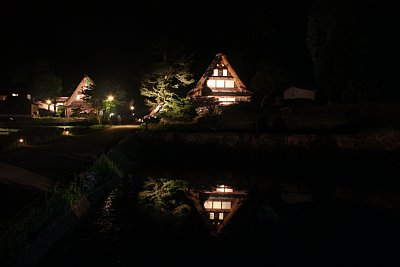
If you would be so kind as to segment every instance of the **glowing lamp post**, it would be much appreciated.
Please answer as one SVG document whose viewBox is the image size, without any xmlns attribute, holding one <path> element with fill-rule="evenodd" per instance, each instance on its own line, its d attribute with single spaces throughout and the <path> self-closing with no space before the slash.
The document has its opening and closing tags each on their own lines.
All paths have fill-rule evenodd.
<svg viewBox="0 0 400 267">
<path fill-rule="evenodd" d="M 46 101 L 46 102 L 48 106 L 48 110 L 50 113 L 50 108 L 51 100 L 49 99 L 47 100 Z"/>
<path fill-rule="evenodd" d="M 114 113 L 111 113 L 112 102 L 114 99 L 115 98 L 111 95 L 110 94 L 107 98 L 107 99 L 109 103 L 108 108 L 110 113 L 109 115 L 109 119 L 108 117 L 109 121 L 109 124 L 111 124 L 111 118 L 113 114 Z"/>
<path fill-rule="evenodd" d="M 130 106 L 130 108 L 132 112 L 132 117 L 134 115 L 133 110 L 134 112 L 134 106 Z"/>
</svg>

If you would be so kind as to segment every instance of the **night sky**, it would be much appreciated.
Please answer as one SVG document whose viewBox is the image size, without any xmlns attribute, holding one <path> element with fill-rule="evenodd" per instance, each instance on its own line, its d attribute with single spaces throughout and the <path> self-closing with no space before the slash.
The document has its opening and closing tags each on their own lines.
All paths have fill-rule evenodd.
<svg viewBox="0 0 400 267">
<path fill-rule="evenodd" d="M 131 94 L 135 96 L 139 95 L 139 73 L 145 70 L 149 62 L 148 58 L 152 43 L 162 38 L 181 43 L 194 57 L 193 71 L 197 81 L 208 66 L 217 52 L 225 52 L 245 84 L 249 84 L 255 65 L 251 58 L 238 64 L 239 52 L 243 49 L 250 51 L 262 51 L 263 47 L 258 47 L 258 31 L 272 31 L 278 39 L 272 40 L 261 40 L 261 43 L 272 45 L 264 48 L 270 53 L 274 53 L 273 49 L 284 47 L 292 54 L 283 53 L 287 60 L 299 70 L 299 77 L 303 77 L 306 82 L 311 83 L 312 69 L 305 42 L 306 34 L 307 16 L 312 0 L 302 1 L 285 0 L 281 1 L 242 1 L 238 4 L 225 1 L 189 1 L 185 4 L 168 1 L 118 1 L 40 1 L 13 1 L 7 4 L 7 8 L 2 8 L 0 19 L 2 42 L 0 57 L 2 62 L 0 81 L 5 85 L 15 69 L 28 68 L 40 58 L 47 58 L 56 75 L 62 79 L 64 91 L 68 91 L 75 87 L 86 72 L 96 83 L 105 81 L 119 83 Z"/>
</svg>

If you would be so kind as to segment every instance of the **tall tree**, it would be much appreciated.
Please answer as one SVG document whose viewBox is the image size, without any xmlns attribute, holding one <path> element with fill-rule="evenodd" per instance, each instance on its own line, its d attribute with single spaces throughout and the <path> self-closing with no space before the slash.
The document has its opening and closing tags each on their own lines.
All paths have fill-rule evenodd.
<svg viewBox="0 0 400 267">
<path fill-rule="evenodd" d="M 369 45 L 366 36 L 367 31 L 362 30 L 369 22 L 369 16 L 363 15 L 369 8 L 367 2 L 360 1 L 330 0 L 315 0 L 312 6 L 308 22 L 308 28 L 307 43 L 309 51 L 314 67 L 314 76 L 315 82 L 319 90 L 326 96 L 326 100 L 330 102 L 358 101 L 364 100 L 368 97 L 366 91 L 365 82 L 367 78 L 365 74 L 367 63 Z"/>
<path fill-rule="evenodd" d="M 155 53 L 158 58 L 158 62 L 154 64 L 153 69 L 143 75 L 140 91 L 141 95 L 145 97 L 145 102 L 151 109 L 150 115 L 158 114 L 161 116 L 168 118 L 175 118 L 182 117 L 188 108 L 189 103 L 183 96 L 184 90 L 186 87 L 194 82 L 193 75 L 190 69 L 192 62 L 192 56 L 184 53 L 182 49 L 178 45 L 164 42 L 156 48 Z"/>
<path fill-rule="evenodd" d="M 41 59 L 34 65 L 32 84 L 32 93 L 35 98 L 43 100 L 48 99 L 53 99 L 57 96 L 59 96 L 62 90 L 62 81 L 52 70 L 47 59 Z"/>
</svg>

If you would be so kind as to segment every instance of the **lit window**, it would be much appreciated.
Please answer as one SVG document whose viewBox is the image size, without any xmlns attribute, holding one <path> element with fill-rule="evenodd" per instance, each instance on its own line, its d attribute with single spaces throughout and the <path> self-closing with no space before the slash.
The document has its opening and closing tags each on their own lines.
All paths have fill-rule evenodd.
<svg viewBox="0 0 400 267">
<path fill-rule="evenodd" d="M 0 101 L 5 101 L 6 99 L 6 95 L 0 95 Z"/>
<path fill-rule="evenodd" d="M 216 87 L 219 88 L 224 88 L 225 87 L 224 84 L 224 80 L 217 80 L 216 83 Z"/>
<path fill-rule="evenodd" d="M 222 209 L 231 209 L 231 202 L 224 202 L 226 201 L 222 202 Z"/>
<path fill-rule="evenodd" d="M 12 96 L 16 97 L 17 95 L 18 97 L 18 93 L 12 93 Z"/>
<path fill-rule="evenodd" d="M 31 95 L 29 94 L 27 94 L 27 99 L 31 100 L 29 99 L 31 99 Z"/>
<path fill-rule="evenodd" d="M 219 101 L 222 102 L 234 102 L 235 100 L 235 98 L 229 98 L 225 97 L 227 98 L 219 98 Z"/>
<path fill-rule="evenodd" d="M 223 69 L 223 76 L 228 76 L 228 74 L 227 69 Z"/>
<path fill-rule="evenodd" d="M 214 69 L 213 72 L 213 76 L 218 76 L 218 69 Z"/>
<path fill-rule="evenodd" d="M 214 80 L 207 80 L 207 86 L 210 88 L 215 88 L 216 86 L 216 81 Z"/>
<path fill-rule="evenodd" d="M 212 207 L 212 201 L 205 201 L 204 205 L 205 209 L 211 209 Z"/>
<path fill-rule="evenodd" d="M 225 87 L 230 88 L 234 88 L 234 81 L 232 80 L 228 80 L 226 81 L 225 82 Z"/>
<path fill-rule="evenodd" d="M 210 212 L 209 217 L 211 220 L 214 220 L 214 212 Z"/>
<path fill-rule="evenodd" d="M 221 201 L 213 201 L 213 209 L 221 209 L 222 205 Z"/>
<path fill-rule="evenodd" d="M 223 213 L 219 213 L 219 218 L 218 216 L 219 220 L 223 220 L 224 218 L 224 214 Z"/>
<path fill-rule="evenodd" d="M 233 192 L 233 188 L 229 188 L 228 186 L 224 185 L 219 185 L 216 189 L 217 192 Z"/>
</svg>

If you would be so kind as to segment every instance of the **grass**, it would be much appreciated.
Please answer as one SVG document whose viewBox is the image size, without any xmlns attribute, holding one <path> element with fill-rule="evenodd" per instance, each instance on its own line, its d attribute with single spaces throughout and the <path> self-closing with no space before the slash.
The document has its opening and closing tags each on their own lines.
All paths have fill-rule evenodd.
<svg viewBox="0 0 400 267">
<path fill-rule="evenodd" d="M 11 219 L 0 234 L 0 259 L 9 260 L 17 256 L 18 252 L 31 240 L 35 239 L 37 235 L 59 216 L 79 202 L 84 195 L 95 191 L 97 187 L 105 183 L 114 175 L 122 176 L 121 167 L 126 164 L 126 160 L 119 147 L 116 147 L 101 155 L 97 159 L 88 169 L 77 176 L 70 182 L 59 183 L 54 186 L 51 191 L 46 193 L 17 214 Z"/>
</svg>

